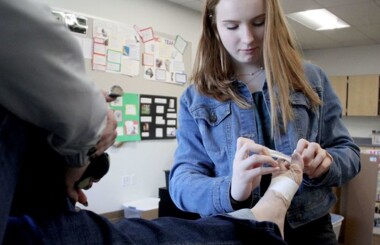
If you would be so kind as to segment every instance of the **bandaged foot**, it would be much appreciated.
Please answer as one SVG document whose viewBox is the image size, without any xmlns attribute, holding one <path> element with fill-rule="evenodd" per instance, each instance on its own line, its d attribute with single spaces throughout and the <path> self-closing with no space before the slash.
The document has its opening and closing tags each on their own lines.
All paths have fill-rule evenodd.
<svg viewBox="0 0 380 245">
<path fill-rule="evenodd" d="M 256 205 L 252 209 L 252 211 L 258 221 L 270 221 L 276 223 L 280 229 L 282 236 L 283 236 L 284 223 L 287 210 L 289 208 L 291 201 L 293 197 L 297 191 L 302 181 L 303 169 L 303 162 L 301 157 L 298 153 L 294 153 L 292 157 L 292 162 L 287 169 L 284 164 L 281 164 L 279 173 L 273 174 L 272 180 L 270 185 L 264 195 Z"/>
<path fill-rule="evenodd" d="M 276 173 L 272 175 L 272 179 L 268 190 L 271 190 L 283 196 L 285 204 L 288 208 L 294 195 L 297 191 L 302 181 L 303 172 L 303 168 L 302 159 L 298 159 L 295 155 L 292 158 L 292 162 L 287 169 L 284 164 L 280 164 L 280 172 Z"/>
</svg>

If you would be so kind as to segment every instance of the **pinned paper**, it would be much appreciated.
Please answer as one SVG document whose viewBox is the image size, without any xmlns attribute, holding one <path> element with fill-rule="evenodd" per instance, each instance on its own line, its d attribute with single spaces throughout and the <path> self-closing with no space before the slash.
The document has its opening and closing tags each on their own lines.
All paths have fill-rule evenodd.
<svg viewBox="0 0 380 245">
<path fill-rule="evenodd" d="M 150 27 L 142 29 L 141 29 L 139 33 L 141 39 L 143 43 L 154 40 L 154 33 L 152 28 Z"/>
<path fill-rule="evenodd" d="M 144 67 L 145 66 L 154 66 L 154 55 L 149 53 L 143 53 L 143 59 L 142 59 Z"/>
<path fill-rule="evenodd" d="M 187 75 L 184 73 L 175 73 L 175 81 L 176 83 L 185 84 L 187 81 Z"/>
<path fill-rule="evenodd" d="M 140 30 L 141 30 L 140 27 L 139 27 L 135 24 L 133 27 L 136 32 L 140 38 L 140 40 L 142 40 L 142 36 L 143 36 Z"/>
<path fill-rule="evenodd" d="M 187 42 L 179 35 L 177 35 L 175 40 L 174 47 L 182 54 L 183 54 L 187 46 Z"/>
</svg>

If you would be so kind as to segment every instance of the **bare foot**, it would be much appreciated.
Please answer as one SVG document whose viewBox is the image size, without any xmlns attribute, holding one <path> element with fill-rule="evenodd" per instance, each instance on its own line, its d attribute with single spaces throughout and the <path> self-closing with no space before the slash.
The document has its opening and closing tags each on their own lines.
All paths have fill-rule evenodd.
<svg viewBox="0 0 380 245">
<path fill-rule="evenodd" d="M 277 174 L 273 176 L 271 183 L 268 189 L 263 196 L 259 201 L 251 210 L 255 216 L 258 221 L 270 221 L 277 224 L 283 237 L 284 237 L 284 226 L 285 216 L 288 209 L 290 205 L 292 199 L 302 181 L 303 173 L 303 162 L 301 156 L 297 153 L 292 154 L 292 161 L 289 168 L 282 166 L 282 170 Z"/>
</svg>

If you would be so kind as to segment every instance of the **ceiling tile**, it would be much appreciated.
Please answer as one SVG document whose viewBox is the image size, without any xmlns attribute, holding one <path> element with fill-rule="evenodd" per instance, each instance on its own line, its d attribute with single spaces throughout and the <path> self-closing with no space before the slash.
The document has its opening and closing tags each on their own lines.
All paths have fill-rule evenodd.
<svg viewBox="0 0 380 245">
<path fill-rule="evenodd" d="M 307 10 L 321 8 L 321 5 L 312 0 L 282 0 L 281 3 L 286 14 L 291 13 Z"/>
<path fill-rule="evenodd" d="M 380 23 L 380 6 L 375 3 L 376 2 L 370 1 L 372 2 L 368 2 L 357 4 L 348 4 L 343 6 L 327 8 L 332 12 L 349 24 L 355 26 L 359 25 L 376 23 Z"/>
<path fill-rule="evenodd" d="M 288 18 L 287 17 L 288 21 L 288 22 L 291 28 L 296 32 L 300 32 L 311 31 L 311 29 L 292 19 Z"/>
<path fill-rule="evenodd" d="M 301 45 L 302 49 L 310 49 L 325 48 L 329 48 L 338 47 L 340 44 L 336 41 L 318 32 L 310 30 L 310 31 L 296 33 L 296 37 L 298 41 Z"/>
<path fill-rule="evenodd" d="M 354 28 L 341 28 L 343 29 L 329 30 L 323 31 L 323 35 L 325 35 L 330 38 L 341 43 L 346 41 L 347 40 L 358 42 L 359 41 L 367 40 L 370 38 Z"/>
<path fill-rule="evenodd" d="M 380 24 L 371 24 L 369 25 L 359 26 L 360 29 L 362 33 L 363 33 L 367 36 L 372 39 L 379 44 L 380 44 Z"/>
</svg>

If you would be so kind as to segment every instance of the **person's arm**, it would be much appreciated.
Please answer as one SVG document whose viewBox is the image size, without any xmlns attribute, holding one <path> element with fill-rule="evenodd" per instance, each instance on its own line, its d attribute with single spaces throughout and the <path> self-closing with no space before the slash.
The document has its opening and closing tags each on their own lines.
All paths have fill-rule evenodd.
<svg viewBox="0 0 380 245">
<path fill-rule="evenodd" d="M 198 213 L 202 216 L 206 216 L 214 214 L 229 212 L 234 210 L 231 204 L 230 193 L 231 177 L 227 176 L 219 177 L 215 177 L 214 170 L 214 164 L 208 155 L 203 145 L 202 137 L 195 120 L 192 116 L 189 110 L 188 98 L 192 97 L 192 91 L 188 89 L 181 97 L 180 101 L 178 122 L 179 126 L 177 133 L 177 139 L 178 145 L 174 157 L 174 164 L 170 172 L 170 176 L 169 191 L 174 202 L 180 209 L 191 212 Z"/>
<path fill-rule="evenodd" d="M 318 78 L 321 82 L 322 88 L 322 104 L 320 112 L 320 118 L 319 143 L 322 149 L 326 150 L 332 159 L 332 162 L 328 171 L 318 178 L 312 179 L 305 178 L 304 180 L 305 184 L 317 186 L 323 185 L 326 186 L 339 186 L 350 180 L 358 174 L 360 170 L 360 149 L 354 142 L 342 120 L 342 111 L 339 99 L 335 93 L 325 73 L 321 70 L 317 68 Z"/>
<path fill-rule="evenodd" d="M 100 138 L 107 123 L 107 109 L 105 99 L 86 74 L 81 50 L 75 39 L 66 28 L 54 18 L 49 8 L 29 1 L 21 1 L 5 0 L 0 2 L 0 28 L 2 32 L 2 41 L 0 47 L 1 58 L 0 62 L 1 76 L 0 104 L 20 118 L 50 132 L 48 139 L 52 147 L 65 157 L 68 164 L 72 166 L 80 166 L 89 162 L 87 154 L 90 148 L 94 147 Z"/>
</svg>

